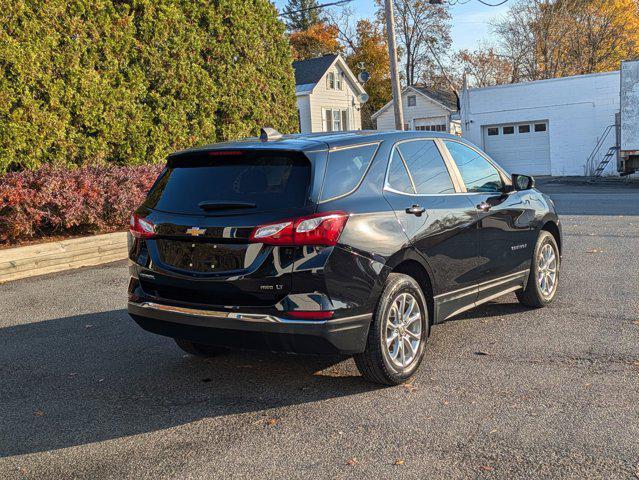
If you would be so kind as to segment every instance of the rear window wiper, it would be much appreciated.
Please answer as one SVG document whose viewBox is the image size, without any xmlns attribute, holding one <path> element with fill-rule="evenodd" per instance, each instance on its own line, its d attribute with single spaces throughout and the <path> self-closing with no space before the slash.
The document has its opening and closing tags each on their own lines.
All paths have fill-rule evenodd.
<svg viewBox="0 0 639 480">
<path fill-rule="evenodd" d="M 255 208 L 258 206 L 254 203 L 248 202 L 221 201 L 203 201 L 198 204 L 199 208 L 206 211 L 222 210 L 237 209 L 244 209 Z"/>
</svg>

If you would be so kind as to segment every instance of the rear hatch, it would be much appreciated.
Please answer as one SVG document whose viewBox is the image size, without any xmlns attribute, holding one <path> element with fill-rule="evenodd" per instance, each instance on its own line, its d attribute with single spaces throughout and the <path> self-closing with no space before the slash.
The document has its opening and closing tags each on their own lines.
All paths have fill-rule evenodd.
<svg viewBox="0 0 639 480">
<path fill-rule="evenodd" d="M 296 217 L 313 211 L 314 205 L 309 199 L 309 187 L 311 183 L 311 162 L 300 152 L 257 150 L 187 152 L 170 158 L 166 169 L 153 187 L 138 214 L 153 224 L 155 235 L 144 242 L 149 254 L 148 270 L 141 272 L 140 279 L 143 290 L 151 295 L 170 300 L 211 305 L 250 306 L 273 305 L 286 296 L 291 287 L 291 276 L 294 252 L 292 247 L 276 246 L 249 242 L 250 235 L 257 226 Z"/>
</svg>

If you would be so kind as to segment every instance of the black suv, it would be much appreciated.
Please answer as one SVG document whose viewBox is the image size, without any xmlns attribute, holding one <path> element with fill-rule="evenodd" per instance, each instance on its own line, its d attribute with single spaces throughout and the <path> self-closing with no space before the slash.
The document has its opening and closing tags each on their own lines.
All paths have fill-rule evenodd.
<svg viewBox="0 0 639 480">
<path fill-rule="evenodd" d="M 522 304 L 539 308 L 551 302 L 557 290 L 561 250 L 561 228 L 552 200 L 535 189 L 532 177 L 509 175 L 476 147 L 453 135 L 427 132 L 350 132 L 319 134 L 277 136 L 191 149 L 173 154 L 142 205 L 131 216 L 129 313 L 143 329 L 174 338 L 182 350 L 199 355 L 211 355 L 230 347 L 302 353 L 351 354 L 364 377 L 383 384 L 397 384 L 409 378 L 419 366 L 432 325 L 506 293 L 514 291 Z"/>
</svg>

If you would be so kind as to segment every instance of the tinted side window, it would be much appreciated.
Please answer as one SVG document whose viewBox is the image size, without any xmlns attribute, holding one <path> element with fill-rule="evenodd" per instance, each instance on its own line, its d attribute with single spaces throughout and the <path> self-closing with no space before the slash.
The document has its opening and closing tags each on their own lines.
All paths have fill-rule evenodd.
<svg viewBox="0 0 639 480">
<path fill-rule="evenodd" d="M 398 148 L 404 159 L 414 182 L 417 194 L 435 194 L 454 193 L 454 187 L 448 171 L 441 155 L 434 141 L 430 140 L 424 140 L 401 143 Z"/>
<path fill-rule="evenodd" d="M 411 194 L 415 194 L 411 182 L 403 162 L 396 148 L 395 150 L 394 148 L 389 167 L 388 178 L 388 186 L 398 191 Z"/>
<path fill-rule="evenodd" d="M 472 149 L 457 142 L 445 141 L 447 147 L 459 170 L 468 192 L 496 192 L 503 190 L 503 183 L 498 170 L 483 157 Z"/>
<path fill-rule="evenodd" d="M 328 163 L 326 171 L 321 199 L 325 201 L 351 192 L 359 183 L 366 171 L 377 149 L 378 144 L 369 145 L 333 151 L 329 153 Z"/>
</svg>

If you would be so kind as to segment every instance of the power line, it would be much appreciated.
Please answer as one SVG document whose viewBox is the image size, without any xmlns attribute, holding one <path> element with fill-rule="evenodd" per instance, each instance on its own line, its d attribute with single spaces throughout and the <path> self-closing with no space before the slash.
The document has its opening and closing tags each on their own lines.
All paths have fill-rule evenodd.
<svg viewBox="0 0 639 480">
<path fill-rule="evenodd" d="M 350 3 L 354 0 L 340 0 L 334 2 L 317 5 L 310 7 L 293 11 L 286 11 L 279 14 L 279 16 L 289 16 L 293 14 L 301 13 L 313 10 L 320 9 L 327 7 L 344 5 L 345 4 Z"/>
</svg>

